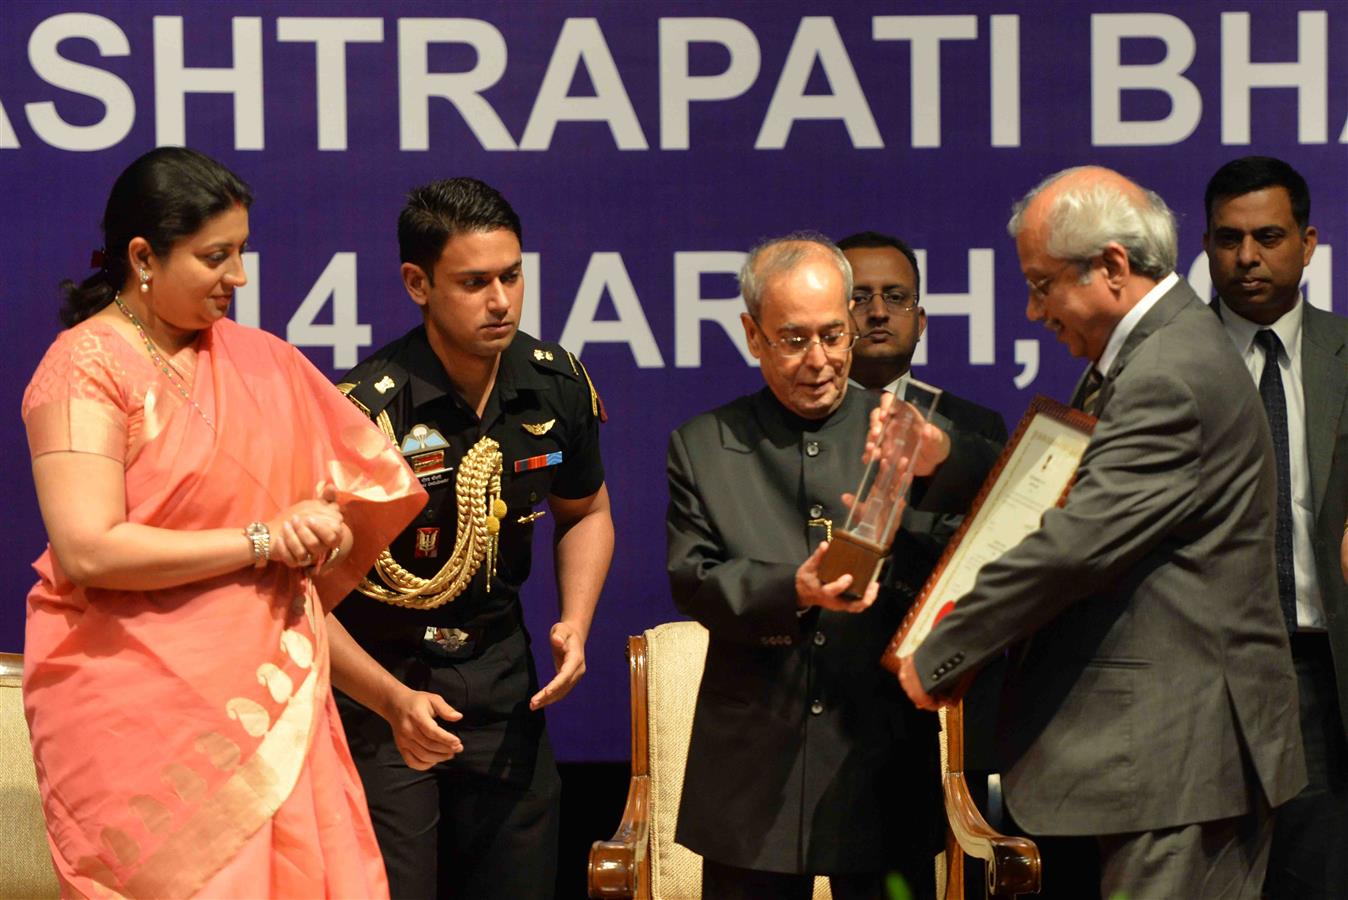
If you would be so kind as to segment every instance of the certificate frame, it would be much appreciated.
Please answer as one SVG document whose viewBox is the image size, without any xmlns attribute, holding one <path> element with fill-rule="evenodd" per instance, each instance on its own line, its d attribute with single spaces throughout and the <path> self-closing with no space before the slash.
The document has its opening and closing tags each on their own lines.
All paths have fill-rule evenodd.
<svg viewBox="0 0 1348 900">
<path fill-rule="evenodd" d="M 902 658 L 911 655 L 940 620 L 968 592 L 983 564 L 1000 556 L 1036 528 L 1044 512 L 1064 504 L 1076 478 L 1077 469 L 1092 436 L 1097 419 L 1043 395 L 1036 395 L 989 473 L 963 521 L 947 545 L 927 581 L 886 648 L 880 664 L 897 675 Z M 1030 517 L 1037 523 L 1029 527 Z"/>
</svg>

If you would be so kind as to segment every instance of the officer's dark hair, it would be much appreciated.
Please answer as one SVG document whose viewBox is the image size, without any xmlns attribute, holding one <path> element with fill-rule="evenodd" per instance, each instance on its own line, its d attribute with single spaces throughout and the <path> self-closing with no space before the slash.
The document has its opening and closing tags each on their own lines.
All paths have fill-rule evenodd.
<svg viewBox="0 0 1348 900">
<path fill-rule="evenodd" d="M 1217 170 L 1208 182 L 1204 197 L 1206 221 L 1210 227 L 1214 205 L 1218 200 L 1235 197 L 1271 187 L 1282 187 L 1287 191 L 1294 219 L 1302 231 L 1308 226 L 1310 217 L 1310 195 L 1307 182 L 1291 165 L 1279 159 L 1266 156 L 1248 156 L 1230 161 Z"/>
<path fill-rule="evenodd" d="M 107 306 L 124 286 L 132 269 L 127 247 L 136 236 L 146 240 L 157 257 L 167 257 L 175 243 L 197 232 L 206 221 L 238 204 L 249 209 L 253 198 L 250 188 L 225 166 L 196 151 L 180 147 L 163 147 L 149 151 L 132 162 L 116 180 L 109 195 L 102 221 L 103 242 L 93 261 L 98 271 L 81 282 L 67 279 L 59 285 L 64 301 L 58 316 L 66 327 L 71 327 Z"/>
<path fill-rule="evenodd" d="M 473 178 L 461 177 L 437 181 L 411 190 L 398 221 L 398 237 L 401 262 L 418 265 L 432 284 L 434 266 L 448 241 L 460 233 L 509 229 L 522 242 L 522 231 L 519 216 L 499 192 L 483 182 Z"/>
<path fill-rule="evenodd" d="M 840 250 L 892 248 L 903 254 L 911 264 L 914 275 L 914 296 L 919 300 L 921 296 L 921 276 L 915 253 L 906 242 L 894 236 L 872 231 L 865 231 L 850 235 L 837 242 Z"/>
</svg>

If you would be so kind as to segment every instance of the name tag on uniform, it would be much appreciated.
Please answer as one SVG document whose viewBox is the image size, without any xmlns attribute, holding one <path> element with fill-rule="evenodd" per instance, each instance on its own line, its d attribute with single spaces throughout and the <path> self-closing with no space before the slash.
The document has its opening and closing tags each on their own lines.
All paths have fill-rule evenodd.
<svg viewBox="0 0 1348 900">
<path fill-rule="evenodd" d="M 561 464 L 563 457 L 563 451 L 555 451 L 550 453 L 518 460 L 514 464 L 514 472 L 519 473 Z"/>
<path fill-rule="evenodd" d="M 414 473 L 419 476 L 429 475 L 444 470 L 445 451 L 440 450 L 421 454 L 410 457 L 409 461 Z"/>
</svg>

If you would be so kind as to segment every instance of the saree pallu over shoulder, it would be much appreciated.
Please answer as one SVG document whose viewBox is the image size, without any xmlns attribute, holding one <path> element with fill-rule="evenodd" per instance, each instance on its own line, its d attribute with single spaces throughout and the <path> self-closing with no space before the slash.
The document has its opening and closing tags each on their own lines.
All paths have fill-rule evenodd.
<svg viewBox="0 0 1348 900">
<path fill-rule="evenodd" d="M 196 892 L 227 864 L 289 798 L 316 740 L 331 740 L 326 723 L 330 693 L 324 613 L 357 583 L 379 552 L 425 504 L 424 493 L 394 447 L 291 346 L 263 332 L 222 320 L 201 336 L 192 398 L 203 414 L 186 402 L 167 416 L 163 428 L 126 464 L 127 521 L 176 530 L 239 528 L 313 496 L 320 481 L 334 485 L 356 540 L 346 563 L 319 579 L 274 564 L 154 592 L 80 589 L 68 581 L 48 549 L 35 564 L 41 579 L 29 595 L 25 666 L 25 701 L 55 864 L 67 891 L 92 896 L 186 896 Z"/>
</svg>

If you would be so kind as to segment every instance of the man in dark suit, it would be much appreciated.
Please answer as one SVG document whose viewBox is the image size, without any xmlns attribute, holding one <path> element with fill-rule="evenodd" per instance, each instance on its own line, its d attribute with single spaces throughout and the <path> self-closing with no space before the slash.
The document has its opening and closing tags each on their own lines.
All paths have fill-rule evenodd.
<svg viewBox="0 0 1348 900">
<path fill-rule="evenodd" d="M 851 383 L 869 390 L 902 396 L 916 345 L 926 331 L 926 314 L 920 303 L 921 280 L 914 251 L 906 242 L 894 236 L 868 231 L 847 236 L 837 243 L 852 267 L 853 283 L 848 310 L 859 339 L 852 351 Z M 932 422 L 944 430 L 961 435 L 969 452 L 977 457 L 983 477 L 992 466 L 1008 438 L 1005 423 L 998 412 L 942 390 Z M 894 582 L 914 595 L 922 587 L 934 563 L 963 516 L 918 515 L 909 517 L 908 532 L 919 539 L 913 549 L 918 550 L 908 562 L 896 558 L 889 571 Z"/>
<path fill-rule="evenodd" d="M 1175 220 L 1161 198 L 1109 170 L 1083 167 L 1054 175 L 1021 200 L 1009 225 L 1029 288 L 1027 317 L 1044 323 L 1076 355 L 1093 363 L 1078 393 L 1079 404 L 1100 417 L 1065 506 L 1047 511 L 1039 529 L 983 568 L 973 587 L 901 666 L 900 681 L 917 706 L 932 708 L 966 675 L 1015 641 L 1032 639 L 1009 667 L 998 737 L 1006 802 L 1016 820 L 1032 834 L 1092 836 L 1100 851 L 1101 896 L 1254 898 L 1260 893 L 1271 840 L 1271 811 L 1306 785 L 1287 632 L 1277 605 L 1272 564 L 1275 485 L 1272 443 L 1258 394 L 1217 319 L 1175 273 Z"/>
<path fill-rule="evenodd" d="M 918 897 L 934 896 L 933 855 L 940 847 L 940 803 L 934 720 L 916 715 L 877 661 L 907 607 L 891 592 L 870 584 L 859 601 L 844 599 L 851 575 L 823 585 L 817 575 L 826 537 L 846 518 L 840 495 L 857 487 L 868 417 L 877 399 L 846 387 L 853 333 L 847 316 L 851 271 L 840 251 L 820 235 L 794 235 L 756 247 L 740 274 L 747 311 L 742 318 L 750 351 L 760 362 L 766 388 L 690 420 L 671 436 L 669 454 L 668 568 L 675 603 L 711 632 L 705 669 L 696 704 L 676 839 L 703 857 L 704 898 L 809 898 L 814 874 L 829 874 L 835 899 L 880 900 L 886 871 L 898 869 Z M 961 469 L 966 449 L 929 424 L 918 464 L 925 504 L 966 505 L 977 482 Z"/>
<path fill-rule="evenodd" d="M 1213 175 L 1204 194 L 1207 225 L 1204 242 L 1217 301 L 1214 306 L 1263 399 L 1274 439 L 1278 489 L 1275 536 L 1277 591 L 1289 632 L 1300 695 L 1300 717 L 1310 785 L 1277 812 L 1265 896 L 1302 899 L 1340 897 L 1348 890 L 1348 737 L 1340 699 L 1348 683 L 1348 595 L 1337 564 L 1348 502 L 1348 320 L 1303 303 L 1299 284 L 1317 244 L 1317 230 L 1309 224 L 1310 196 L 1305 180 L 1283 160 L 1255 156 L 1230 161 Z"/>
<path fill-rule="evenodd" d="M 914 251 L 903 239 L 868 230 L 845 237 L 837 243 L 853 269 L 850 315 L 859 338 L 853 349 L 851 381 L 860 388 L 903 396 L 903 385 L 910 376 L 910 367 L 916 346 L 926 332 L 927 318 L 921 303 L 921 276 Z M 940 514 L 906 509 L 903 530 L 896 536 L 895 551 L 883 579 L 910 602 L 922 588 L 949 539 L 962 521 L 963 514 Z M 964 769 L 968 785 L 980 809 L 988 813 L 989 776 L 994 773 L 993 736 L 1002 679 L 1003 660 L 999 659 L 982 670 L 964 698 Z M 982 459 L 975 477 L 981 484 L 1007 441 L 1007 429 L 1000 413 L 943 390 L 931 421 L 951 434 L 961 434 L 972 452 Z M 983 861 L 969 857 L 969 884 L 982 883 Z"/>
</svg>

